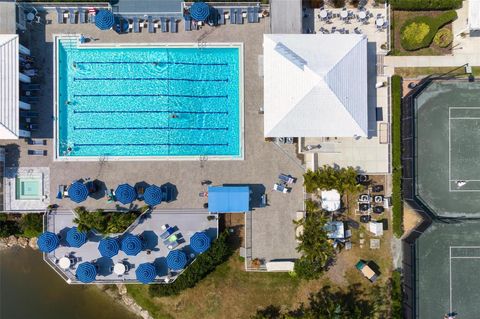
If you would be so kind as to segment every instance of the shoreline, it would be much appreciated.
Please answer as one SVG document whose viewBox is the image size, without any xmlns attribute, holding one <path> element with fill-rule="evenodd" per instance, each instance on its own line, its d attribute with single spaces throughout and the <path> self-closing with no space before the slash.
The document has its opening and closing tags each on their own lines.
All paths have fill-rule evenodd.
<svg viewBox="0 0 480 319">
<path fill-rule="evenodd" d="M 122 284 L 109 285 L 105 285 L 97 284 L 96 287 L 102 292 L 108 295 L 115 302 L 124 306 L 126 309 L 140 318 L 145 319 L 154 319 L 148 312 L 135 302 L 133 298 L 129 296 L 127 292 L 126 285 Z M 20 248 L 25 249 L 29 247 L 34 250 L 38 250 L 37 241 L 36 237 L 29 238 L 25 237 L 19 237 L 13 235 L 4 238 L 0 238 L 0 252 L 3 251 L 15 248 Z"/>
</svg>

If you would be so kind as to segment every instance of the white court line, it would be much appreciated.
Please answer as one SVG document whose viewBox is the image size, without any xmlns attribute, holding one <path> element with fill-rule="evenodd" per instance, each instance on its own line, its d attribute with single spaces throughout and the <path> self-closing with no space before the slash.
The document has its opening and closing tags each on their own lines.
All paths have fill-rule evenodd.
<svg viewBox="0 0 480 319">
<path fill-rule="evenodd" d="M 474 180 L 466 179 L 462 179 L 462 181 L 469 182 L 480 182 L 480 180 Z M 453 182 L 457 182 L 459 180 L 457 179 L 454 179 L 449 181 Z"/>
<path fill-rule="evenodd" d="M 448 312 L 452 313 L 453 309 L 452 298 L 452 265 L 451 267 L 452 259 L 451 257 L 452 247 L 449 247 L 449 289 L 450 297 L 449 295 L 450 307 L 449 306 L 450 311 Z"/>
<path fill-rule="evenodd" d="M 480 118 L 480 117 L 449 117 L 449 120 L 479 120 Z"/>
<path fill-rule="evenodd" d="M 456 257 L 449 257 L 452 259 L 480 259 L 480 256 L 458 256 Z"/>
<path fill-rule="evenodd" d="M 449 181 L 453 180 L 452 179 L 451 174 L 451 119 L 450 121 L 451 115 L 451 109 L 449 106 L 449 112 L 448 131 L 448 138 L 449 156 L 449 161 L 448 165 L 449 173 Z M 450 182 L 449 183 L 449 190 L 451 193 L 452 189 L 451 186 L 452 186 Z"/>
<path fill-rule="evenodd" d="M 466 106 L 464 107 L 455 107 L 451 106 L 453 107 L 449 107 L 449 109 L 480 109 L 480 105 L 479 107 L 469 107 L 471 106 L 467 107 Z"/>
<path fill-rule="evenodd" d="M 450 248 L 457 249 L 476 249 L 480 248 L 480 246 L 449 246 Z"/>
</svg>

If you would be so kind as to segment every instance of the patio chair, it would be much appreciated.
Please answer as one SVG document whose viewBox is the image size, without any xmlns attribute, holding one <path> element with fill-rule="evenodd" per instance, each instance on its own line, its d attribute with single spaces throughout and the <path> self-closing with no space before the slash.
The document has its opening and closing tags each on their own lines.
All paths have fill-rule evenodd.
<svg viewBox="0 0 480 319">
<path fill-rule="evenodd" d="M 44 139 L 29 139 L 28 141 L 28 145 L 47 145 L 47 141 Z"/>
<path fill-rule="evenodd" d="M 185 16 L 184 21 L 184 27 L 185 31 L 191 31 L 191 17 L 189 16 Z"/>
<path fill-rule="evenodd" d="M 230 24 L 236 24 L 236 10 L 233 8 L 231 8 L 230 11 Z"/>
<path fill-rule="evenodd" d="M 37 156 L 47 156 L 47 150 L 28 150 L 28 155 Z"/>
<path fill-rule="evenodd" d="M 57 16 L 57 23 L 59 24 L 63 24 L 64 22 L 64 10 L 60 9 L 61 8 L 56 8 Z"/>
<path fill-rule="evenodd" d="M 243 17 L 244 19 L 242 9 L 237 9 L 237 13 L 236 22 L 238 24 L 243 24 Z"/>
<path fill-rule="evenodd" d="M 74 8 L 70 8 L 69 11 L 69 23 L 71 24 L 75 24 L 76 22 L 76 12 Z"/>
<path fill-rule="evenodd" d="M 225 17 L 224 10 L 222 9 L 217 9 L 218 14 L 219 18 L 218 23 L 221 24 L 225 24 Z"/>
<path fill-rule="evenodd" d="M 148 19 L 148 32 L 150 33 L 154 33 L 155 30 L 153 22 L 153 18 L 152 16 L 148 16 L 147 21 Z"/>
<path fill-rule="evenodd" d="M 168 31 L 167 28 L 167 19 L 165 17 L 161 17 L 160 19 L 161 25 L 161 30 L 162 32 L 166 32 Z"/>
<path fill-rule="evenodd" d="M 171 236 L 175 231 L 175 229 L 171 227 L 168 227 L 160 236 L 161 239 L 164 240 L 165 240 Z"/>
<path fill-rule="evenodd" d="M 170 32 L 172 33 L 176 33 L 178 32 L 177 27 L 177 22 L 175 17 L 170 17 Z"/>
<path fill-rule="evenodd" d="M 86 22 L 86 15 L 85 8 L 84 10 L 83 8 L 79 10 L 79 23 L 81 24 L 85 24 Z"/>
<path fill-rule="evenodd" d="M 138 17 L 134 17 L 133 20 L 133 29 L 134 33 L 140 33 L 140 27 Z"/>
<path fill-rule="evenodd" d="M 128 20 L 129 24 L 128 32 L 133 32 L 133 21 L 132 20 Z"/>
</svg>

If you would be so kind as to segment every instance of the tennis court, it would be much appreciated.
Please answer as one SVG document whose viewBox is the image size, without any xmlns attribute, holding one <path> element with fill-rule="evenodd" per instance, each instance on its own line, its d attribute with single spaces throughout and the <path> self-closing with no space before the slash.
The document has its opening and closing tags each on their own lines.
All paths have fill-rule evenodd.
<svg viewBox="0 0 480 319">
<path fill-rule="evenodd" d="M 439 81 L 432 83 L 417 96 L 415 101 L 416 171 L 416 196 L 429 208 L 438 215 L 445 216 L 464 216 L 469 217 L 480 216 L 480 84 L 463 81 Z"/>
<path fill-rule="evenodd" d="M 456 224 L 446 224 L 434 223 L 416 242 L 417 292 L 418 297 L 417 308 L 417 318 L 442 318 L 448 312 L 457 312 L 458 318 L 467 319 L 479 319 L 480 305 L 478 301 L 478 287 L 480 287 L 480 222 L 475 221 Z"/>
</svg>

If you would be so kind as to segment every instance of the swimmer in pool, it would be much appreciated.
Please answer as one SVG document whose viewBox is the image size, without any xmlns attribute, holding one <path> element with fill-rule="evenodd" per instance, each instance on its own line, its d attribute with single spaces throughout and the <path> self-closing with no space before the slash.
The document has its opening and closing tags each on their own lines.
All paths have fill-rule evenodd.
<svg viewBox="0 0 480 319">
<path fill-rule="evenodd" d="M 175 114 L 173 114 L 172 113 L 171 118 L 177 118 L 179 117 Z"/>
<path fill-rule="evenodd" d="M 77 66 L 76 62 L 73 62 L 73 68 L 75 68 L 76 70 Z"/>
<path fill-rule="evenodd" d="M 66 100 L 65 103 L 65 105 L 69 105 L 72 103 L 70 101 Z"/>
</svg>

